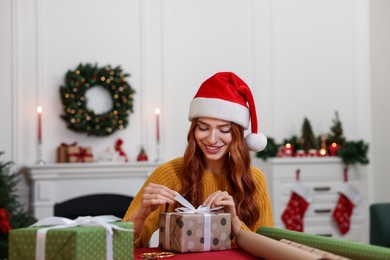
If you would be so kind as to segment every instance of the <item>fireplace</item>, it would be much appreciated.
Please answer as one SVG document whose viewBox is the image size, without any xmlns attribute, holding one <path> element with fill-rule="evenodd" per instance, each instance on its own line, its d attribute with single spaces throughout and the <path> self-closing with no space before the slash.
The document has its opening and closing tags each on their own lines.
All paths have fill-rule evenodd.
<svg viewBox="0 0 390 260">
<path fill-rule="evenodd" d="M 37 165 L 26 167 L 25 171 L 30 181 L 31 203 L 32 212 L 37 219 L 41 219 L 47 217 L 56 215 L 73 218 L 78 215 L 115 215 L 122 218 L 133 197 L 137 194 L 143 184 L 158 164 L 145 162 L 135 162 L 133 163 L 69 163 Z"/>
<path fill-rule="evenodd" d="M 54 216 L 64 217 L 74 219 L 80 216 L 90 216 L 109 215 L 113 215 L 119 218 L 123 218 L 126 212 L 127 208 L 133 199 L 134 197 L 117 194 L 93 194 L 79 197 L 65 201 L 61 203 L 56 203 L 54 206 Z"/>
</svg>

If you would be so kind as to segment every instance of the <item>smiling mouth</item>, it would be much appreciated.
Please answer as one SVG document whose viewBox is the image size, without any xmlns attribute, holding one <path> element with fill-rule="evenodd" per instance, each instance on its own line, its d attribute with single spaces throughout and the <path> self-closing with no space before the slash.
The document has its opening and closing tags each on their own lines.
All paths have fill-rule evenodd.
<svg viewBox="0 0 390 260">
<path fill-rule="evenodd" d="M 206 148 L 209 153 L 214 154 L 218 153 L 223 146 L 209 146 L 205 145 Z"/>
</svg>

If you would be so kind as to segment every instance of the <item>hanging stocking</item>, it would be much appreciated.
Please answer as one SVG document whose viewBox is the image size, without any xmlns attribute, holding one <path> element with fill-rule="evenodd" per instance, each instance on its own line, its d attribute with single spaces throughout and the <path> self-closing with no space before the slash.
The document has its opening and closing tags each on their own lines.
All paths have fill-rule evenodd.
<svg viewBox="0 0 390 260">
<path fill-rule="evenodd" d="M 342 188 L 339 192 L 340 195 L 337 203 L 332 215 L 338 226 L 340 231 L 344 235 L 349 231 L 350 227 L 351 217 L 354 206 L 358 204 L 360 200 L 360 196 L 357 190 L 352 187 L 349 183 L 345 183 Z"/>
<path fill-rule="evenodd" d="M 286 229 L 303 232 L 303 221 L 304 215 L 309 205 L 313 198 L 313 194 L 311 190 L 304 186 L 299 182 L 299 169 L 296 174 L 297 183 L 293 186 L 291 196 L 289 201 L 282 215 L 282 219 L 285 225 Z"/>
</svg>

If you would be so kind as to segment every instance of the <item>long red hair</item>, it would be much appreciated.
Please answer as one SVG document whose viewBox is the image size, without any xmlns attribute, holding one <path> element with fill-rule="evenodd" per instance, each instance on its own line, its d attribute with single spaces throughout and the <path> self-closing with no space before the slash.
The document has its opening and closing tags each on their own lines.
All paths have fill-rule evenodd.
<svg viewBox="0 0 390 260">
<path fill-rule="evenodd" d="M 250 169 L 250 154 L 244 139 L 244 129 L 239 125 L 232 123 L 231 133 L 232 139 L 229 149 L 229 153 L 225 157 L 224 170 L 227 174 L 227 178 L 231 191 L 230 195 L 234 198 L 236 206 L 236 211 L 239 218 L 251 229 L 255 223 L 260 217 L 259 207 L 252 198 L 255 192 L 256 187 Z M 203 153 L 197 144 L 194 133 L 197 126 L 197 119 L 193 119 L 191 125 L 187 138 L 188 144 L 184 154 L 184 164 L 179 176 L 182 188 L 181 193 L 192 204 L 197 207 L 203 203 L 203 194 L 202 179 L 203 173 L 206 167 Z"/>
</svg>

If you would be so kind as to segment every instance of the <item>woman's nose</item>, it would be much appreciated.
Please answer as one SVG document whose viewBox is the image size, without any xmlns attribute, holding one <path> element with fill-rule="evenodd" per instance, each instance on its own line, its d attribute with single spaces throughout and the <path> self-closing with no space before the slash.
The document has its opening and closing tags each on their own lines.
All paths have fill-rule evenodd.
<svg viewBox="0 0 390 260">
<path fill-rule="evenodd" d="M 208 139 L 211 145 L 212 144 L 217 143 L 219 136 L 218 138 L 218 134 L 217 131 L 213 129 L 214 130 L 211 130 L 209 134 Z"/>
</svg>

